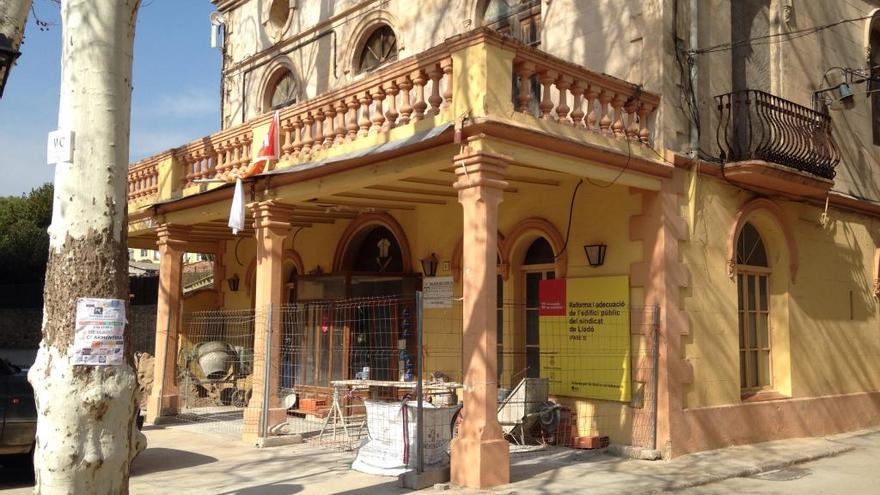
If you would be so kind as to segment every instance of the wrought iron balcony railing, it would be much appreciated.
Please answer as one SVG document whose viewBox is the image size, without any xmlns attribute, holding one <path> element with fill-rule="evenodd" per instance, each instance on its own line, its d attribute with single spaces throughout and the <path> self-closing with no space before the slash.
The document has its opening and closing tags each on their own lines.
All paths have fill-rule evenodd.
<svg viewBox="0 0 880 495">
<path fill-rule="evenodd" d="M 830 116 L 762 91 L 754 90 L 742 90 L 715 97 L 720 115 L 717 132 L 717 139 L 722 155 L 722 160 L 726 162 L 736 162 L 752 160 L 763 160 L 827 179 L 834 179 L 835 167 L 840 159 L 839 150 L 832 136 Z"/>
</svg>

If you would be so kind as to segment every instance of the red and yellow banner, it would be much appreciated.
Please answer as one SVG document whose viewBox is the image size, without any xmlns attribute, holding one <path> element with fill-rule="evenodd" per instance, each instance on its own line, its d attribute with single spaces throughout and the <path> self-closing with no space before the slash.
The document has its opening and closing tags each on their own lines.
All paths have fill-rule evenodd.
<svg viewBox="0 0 880 495">
<path fill-rule="evenodd" d="M 627 402 L 631 400 L 631 354 L 629 280 L 626 275 L 588 278 L 545 280 L 539 285 L 539 313 L 541 377 L 550 379 L 550 394 L 556 395 Z"/>
</svg>

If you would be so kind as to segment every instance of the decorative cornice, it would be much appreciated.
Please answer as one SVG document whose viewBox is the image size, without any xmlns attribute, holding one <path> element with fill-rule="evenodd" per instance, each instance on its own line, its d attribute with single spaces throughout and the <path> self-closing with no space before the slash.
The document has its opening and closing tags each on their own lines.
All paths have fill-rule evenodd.
<svg viewBox="0 0 880 495">
<path fill-rule="evenodd" d="M 189 234 L 191 230 L 189 226 L 178 225 L 174 224 L 161 224 L 156 227 L 157 243 L 159 247 L 166 247 L 178 250 L 185 248 L 187 244 Z"/>
<path fill-rule="evenodd" d="M 458 191 L 476 187 L 485 187 L 502 191 L 510 185 L 504 179 L 507 165 L 512 162 L 512 158 L 508 156 L 484 151 L 471 152 L 460 154 L 453 157 L 457 179 L 453 186 Z"/>
</svg>

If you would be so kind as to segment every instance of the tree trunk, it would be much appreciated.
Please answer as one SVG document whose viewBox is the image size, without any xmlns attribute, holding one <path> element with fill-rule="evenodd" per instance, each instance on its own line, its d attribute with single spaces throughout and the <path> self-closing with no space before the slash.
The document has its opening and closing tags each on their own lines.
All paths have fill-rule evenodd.
<svg viewBox="0 0 880 495">
<path fill-rule="evenodd" d="M 50 227 L 50 249 L 45 286 L 43 335 L 36 361 L 28 376 L 34 387 L 38 413 L 37 437 L 34 457 L 36 494 L 127 494 L 131 461 L 146 444 L 135 423 L 137 410 L 137 386 L 130 340 L 126 329 L 124 364 L 117 366 L 72 366 L 71 358 L 77 298 L 90 297 L 128 300 L 128 271 L 126 211 L 133 39 L 139 0 L 61 0 L 62 46 L 59 128 L 75 132 L 73 162 L 56 165 L 52 223 Z"/>
</svg>

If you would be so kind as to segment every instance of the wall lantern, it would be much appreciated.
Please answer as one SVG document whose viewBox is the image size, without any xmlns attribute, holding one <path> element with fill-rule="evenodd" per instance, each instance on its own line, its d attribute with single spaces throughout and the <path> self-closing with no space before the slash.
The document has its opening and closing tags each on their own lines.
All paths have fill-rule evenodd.
<svg viewBox="0 0 880 495">
<path fill-rule="evenodd" d="M 605 244 L 592 244 L 588 245 L 585 245 L 584 248 L 589 265 L 593 267 L 597 267 L 603 265 L 604 263 L 607 247 Z"/>
<path fill-rule="evenodd" d="M 11 42 L 7 36 L 0 34 L 0 97 L 2 97 L 10 72 L 15 61 L 21 53 L 14 49 Z"/>
<path fill-rule="evenodd" d="M 435 277 L 437 272 L 439 261 L 435 253 L 432 253 L 430 257 L 425 258 L 421 259 L 422 271 L 424 276 L 431 277 Z"/>
<path fill-rule="evenodd" d="M 239 280 L 240 280 L 237 274 L 233 274 L 232 277 L 228 278 L 227 281 L 228 286 L 230 291 L 233 292 L 237 292 L 239 289 Z"/>
</svg>

